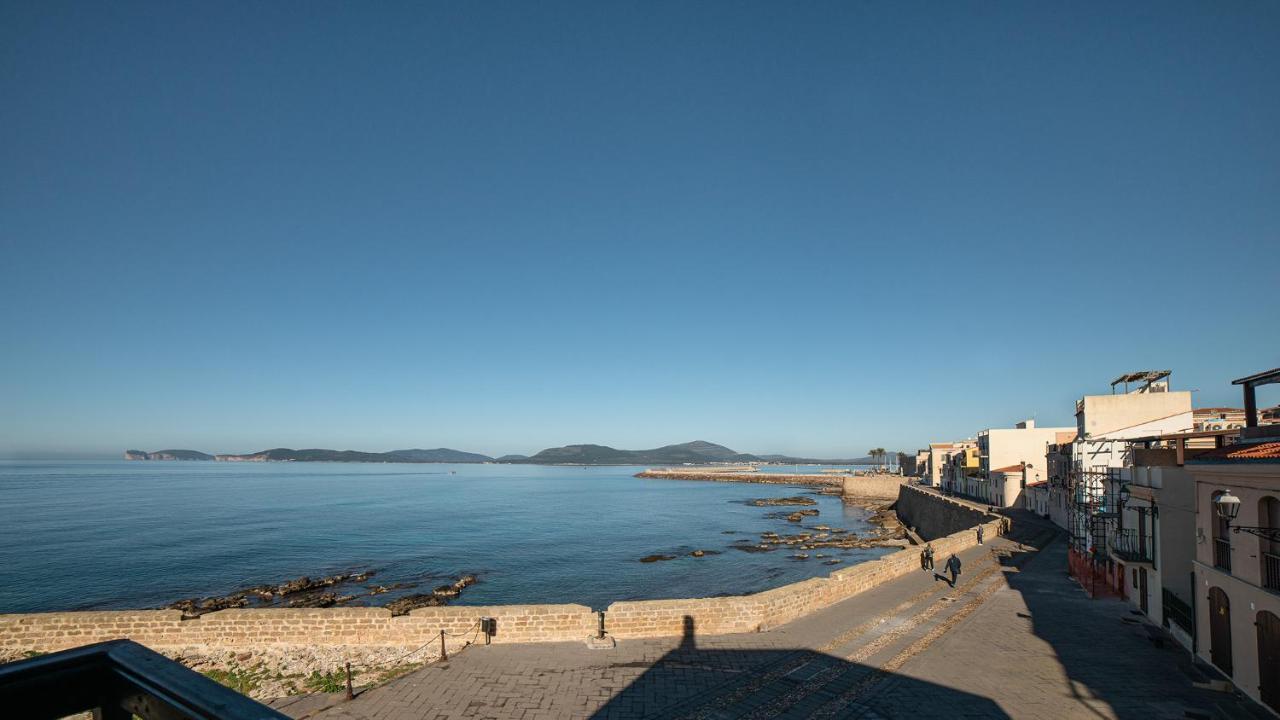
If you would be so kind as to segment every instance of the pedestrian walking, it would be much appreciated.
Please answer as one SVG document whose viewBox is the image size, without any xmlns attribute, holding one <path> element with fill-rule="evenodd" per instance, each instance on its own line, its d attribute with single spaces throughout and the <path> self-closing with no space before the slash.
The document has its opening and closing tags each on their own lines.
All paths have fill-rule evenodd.
<svg viewBox="0 0 1280 720">
<path fill-rule="evenodd" d="M 927 543 L 924 552 L 925 556 L 926 570 L 934 570 L 934 550 L 932 547 L 931 543 Z"/>
<path fill-rule="evenodd" d="M 953 554 L 948 558 L 945 568 L 951 575 L 949 583 L 951 587 L 955 587 L 956 581 L 961 571 L 961 562 L 957 556 Z"/>
<path fill-rule="evenodd" d="M 978 545 L 983 545 L 984 537 L 984 526 L 979 525 L 976 530 L 977 542 Z"/>
<path fill-rule="evenodd" d="M 927 549 L 922 549 L 920 553 L 920 565 L 922 570 L 928 570 L 927 559 Z"/>
</svg>

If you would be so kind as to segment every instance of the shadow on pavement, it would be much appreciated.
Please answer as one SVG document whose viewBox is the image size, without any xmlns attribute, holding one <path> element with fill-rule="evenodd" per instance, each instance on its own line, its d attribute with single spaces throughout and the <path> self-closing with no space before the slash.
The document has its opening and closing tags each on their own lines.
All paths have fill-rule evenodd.
<svg viewBox="0 0 1280 720">
<path fill-rule="evenodd" d="M 1194 665 L 1189 653 L 1125 601 L 1105 598 L 1090 599 L 1068 575 L 1064 535 L 1050 524 L 1056 537 L 1034 557 L 1034 562 L 1024 570 L 1004 573 L 1009 587 L 1019 593 L 1029 612 L 1018 612 L 1019 622 L 1029 622 L 1032 634 L 1049 645 L 1069 682 L 1065 691 L 1077 705 L 1071 716 L 1144 720 L 1154 717 L 1244 718 L 1263 717 L 1260 708 L 1246 699 L 1239 699 L 1229 694 L 1195 687 L 1193 681 L 1207 679 Z M 999 559 L 1006 566 L 1025 564 L 1027 551 Z M 999 673 L 1013 668 L 996 666 L 989 669 Z"/>
<path fill-rule="evenodd" d="M 698 647 L 693 618 L 686 616 L 681 644 L 662 657 L 630 685 L 614 696 L 591 717 L 595 719 L 676 718 L 767 718 L 856 717 L 892 718 L 960 717 L 1009 718 L 992 700 L 978 696 L 806 649 L 750 650 Z M 893 683 L 895 695 L 904 694 L 919 702 L 911 711 L 901 715 L 868 708 L 864 701 L 887 683 Z"/>
</svg>

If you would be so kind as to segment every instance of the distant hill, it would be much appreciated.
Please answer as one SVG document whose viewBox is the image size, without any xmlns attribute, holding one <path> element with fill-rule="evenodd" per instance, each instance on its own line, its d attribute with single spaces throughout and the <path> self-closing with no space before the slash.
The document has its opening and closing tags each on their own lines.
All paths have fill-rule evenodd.
<svg viewBox="0 0 1280 720">
<path fill-rule="evenodd" d="M 274 448 L 250 454 L 226 454 L 212 455 L 190 450 L 164 450 L 151 453 L 137 450 L 125 451 L 125 460 L 214 460 L 228 462 L 358 462 L 389 463 L 480 463 L 493 461 L 489 456 L 443 448 L 427 450 L 413 449 L 379 453 L 345 450 Z"/>
<path fill-rule="evenodd" d="M 125 451 L 125 458 L 129 460 L 214 460 L 228 462 L 356 462 L 379 463 L 476 463 L 604 465 L 666 465 L 765 462 L 783 464 L 822 464 L 841 465 L 872 464 L 871 458 L 837 459 L 802 458 L 783 455 L 756 455 L 738 452 L 722 445 L 702 440 L 645 450 L 625 450 L 597 444 L 580 444 L 546 449 L 532 456 L 514 454 L 493 458 L 489 456 L 446 448 L 398 450 L 378 453 L 349 450 L 275 448 L 248 454 L 227 454 L 211 455 L 193 450 Z"/>
<path fill-rule="evenodd" d="M 194 450 L 171 449 L 152 452 L 136 450 L 125 450 L 125 460 L 187 460 L 210 461 L 214 460 L 215 456 Z"/>
<path fill-rule="evenodd" d="M 590 444 L 574 445 L 546 449 L 530 457 L 512 461 L 500 457 L 497 462 L 515 462 L 535 464 L 630 465 L 731 463 L 762 462 L 812 464 L 867 464 L 870 458 L 846 459 L 826 459 L 802 458 L 780 455 L 764 455 L 760 456 L 738 452 L 722 445 L 704 441 L 695 441 L 646 450 L 623 450 L 601 445 Z"/>
<path fill-rule="evenodd" d="M 399 457 L 411 462 L 446 463 L 479 463 L 490 462 L 494 459 L 486 455 L 461 451 L 445 448 L 426 450 L 420 449 L 398 450 L 392 451 L 386 454 Z"/>
</svg>

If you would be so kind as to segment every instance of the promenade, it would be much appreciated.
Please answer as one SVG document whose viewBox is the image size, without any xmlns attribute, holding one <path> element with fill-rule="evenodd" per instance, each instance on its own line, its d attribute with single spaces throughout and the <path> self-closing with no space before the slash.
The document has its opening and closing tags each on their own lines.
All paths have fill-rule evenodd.
<svg viewBox="0 0 1280 720">
<path fill-rule="evenodd" d="M 965 568 L 955 589 L 922 570 L 765 633 L 705 637 L 689 626 L 683 638 L 621 641 L 614 650 L 590 650 L 579 642 L 475 647 L 336 705 L 315 696 L 276 703 L 288 715 L 333 720 L 396 720 L 414 718 L 540 719 L 547 718 L 1090 718 L 1252 717 L 1228 695 L 1192 686 L 1197 675 L 1186 653 L 1167 640 L 1161 648 L 1151 641 L 1152 628 L 1120 602 L 1088 600 L 1065 573 L 1065 546 L 1055 528 L 1021 521 L 1012 537 L 996 538 L 961 555 Z"/>
</svg>

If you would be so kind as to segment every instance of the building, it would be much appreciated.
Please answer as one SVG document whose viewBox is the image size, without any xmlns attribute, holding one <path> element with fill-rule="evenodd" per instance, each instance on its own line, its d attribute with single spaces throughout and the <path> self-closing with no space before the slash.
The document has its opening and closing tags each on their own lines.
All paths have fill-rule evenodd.
<svg viewBox="0 0 1280 720">
<path fill-rule="evenodd" d="M 1111 381 L 1111 394 L 1085 396 L 1076 403 L 1076 437 L 1072 445 L 1072 460 L 1067 484 L 1070 494 L 1068 529 L 1074 551 L 1090 557 L 1095 562 L 1107 562 L 1106 537 L 1108 530 L 1106 523 L 1117 511 L 1115 494 L 1109 491 L 1119 487 L 1123 469 L 1132 462 L 1126 457 L 1130 439 L 1187 432 L 1193 430 L 1193 415 L 1190 391 L 1174 392 L 1169 387 L 1170 370 L 1127 373 Z M 1116 394 L 1116 386 L 1123 384 L 1127 392 Z M 1128 389 L 1131 383 L 1140 383 L 1135 389 Z"/>
<path fill-rule="evenodd" d="M 1046 447 L 1045 462 L 1049 518 L 1063 530 L 1068 529 L 1071 505 L 1072 447 L 1077 432 L 1072 430 L 1059 433 L 1055 436 L 1055 441 Z"/>
<path fill-rule="evenodd" d="M 1280 425 L 1261 425 L 1255 399 L 1255 388 L 1280 382 L 1280 368 L 1233 381 L 1244 388 L 1246 419 L 1238 442 L 1186 457 L 1186 468 L 1193 477 L 1196 520 L 1194 569 L 1197 655 L 1227 674 L 1239 690 L 1280 714 Z"/>
<path fill-rule="evenodd" d="M 972 441 L 962 441 L 958 442 L 948 442 L 930 443 L 928 464 L 928 484 L 938 487 L 943 486 L 943 475 L 949 459 L 952 454 L 972 445 Z"/>
<path fill-rule="evenodd" d="M 1071 431 L 1068 427 L 1037 428 L 1033 419 L 1016 424 L 1015 428 L 994 428 L 981 431 L 976 438 L 979 462 L 978 477 L 980 483 L 975 493 L 965 493 L 978 500 L 999 507 L 1022 507 L 1021 496 L 1026 484 L 1047 479 L 1044 464 L 1046 446 L 1055 442 L 1059 433 Z M 1016 474 L 1012 469 L 1015 465 L 1018 469 Z"/>
<path fill-rule="evenodd" d="M 1049 489 L 1047 481 L 1040 481 L 1026 485 L 1026 490 L 1023 496 L 1024 508 L 1042 517 L 1049 518 Z"/>
<path fill-rule="evenodd" d="M 985 482 L 980 476 L 980 459 L 976 442 L 966 442 L 963 447 L 957 449 L 949 455 L 943 475 L 943 490 L 948 493 L 974 497 L 984 496 L 983 489 Z"/>
<path fill-rule="evenodd" d="M 1193 409 L 1193 427 L 1194 431 L 1212 430 L 1239 429 L 1245 426 L 1245 412 L 1243 408 L 1220 407 L 1208 407 Z"/>
</svg>

